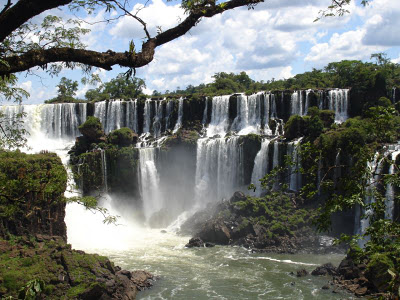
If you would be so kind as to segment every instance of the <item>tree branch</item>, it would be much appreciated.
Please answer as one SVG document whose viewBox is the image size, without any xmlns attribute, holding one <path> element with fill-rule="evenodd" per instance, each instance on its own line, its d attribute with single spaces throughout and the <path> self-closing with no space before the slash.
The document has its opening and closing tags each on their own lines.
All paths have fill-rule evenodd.
<svg viewBox="0 0 400 300">
<path fill-rule="evenodd" d="M 28 70 L 36 66 L 43 67 L 50 63 L 63 62 L 69 63 L 70 62 L 81 63 L 90 66 L 98 67 L 107 70 L 111 70 L 113 65 L 119 65 L 123 67 L 136 68 L 142 67 L 153 61 L 155 48 L 182 36 L 198 23 L 202 17 L 210 17 L 228 10 L 247 5 L 252 6 L 265 0 L 232 0 L 215 6 L 203 6 L 191 12 L 187 18 L 175 27 L 159 34 L 155 38 L 151 38 L 143 44 L 141 52 L 134 54 L 127 52 L 114 52 L 110 51 L 104 52 L 98 52 L 90 50 L 67 48 L 34 49 L 18 56 L 11 56 L 2 58 L 7 64 L 0 64 L 0 76 Z M 62 2 L 66 3 L 72 1 L 70 0 L 48 0 L 42 2 Z M 22 0 L 19 2 L 31 2 L 35 0 Z M 0 19 L 0 27 L 1 25 L 1 17 Z"/>
<path fill-rule="evenodd" d="M 72 0 L 19 0 L 15 5 L 10 8 L 0 15 L 0 42 L 4 41 L 5 38 L 10 35 L 13 31 L 32 18 L 37 15 L 47 10 L 62 6 L 72 2 Z"/>
<path fill-rule="evenodd" d="M 12 3 L 11 4 L 11 0 L 7 0 L 7 2 L 4 7 L 0 13 L 0 16 L 7 10 L 11 7 Z"/>
</svg>

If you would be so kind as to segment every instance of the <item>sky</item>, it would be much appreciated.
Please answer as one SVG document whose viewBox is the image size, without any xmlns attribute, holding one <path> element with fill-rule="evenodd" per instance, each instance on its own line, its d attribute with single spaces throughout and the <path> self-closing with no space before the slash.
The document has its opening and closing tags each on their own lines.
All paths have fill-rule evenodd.
<svg viewBox="0 0 400 300">
<path fill-rule="evenodd" d="M 331 0 L 266 0 L 253 9 L 238 8 L 210 18 L 205 18 L 185 35 L 156 49 L 154 60 L 148 65 L 137 70 L 136 76 L 144 79 L 147 85 L 146 92 L 151 93 L 154 89 L 161 92 L 212 81 L 212 75 L 218 72 L 247 72 L 254 81 L 288 78 L 315 68 L 321 68 L 330 62 L 346 59 L 356 59 L 368 61 L 372 53 L 385 52 L 393 62 L 400 63 L 400 0 L 373 0 L 366 8 L 360 5 L 361 0 L 353 0 L 349 8 L 350 13 L 342 17 L 324 18 L 317 22 L 313 22 L 318 16 L 319 11 L 327 8 Z M 131 40 L 135 40 L 136 48 L 140 48 L 144 33 L 138 22 L 129 17 L 123 17 L 110 24 L 98 23 L 92 26 L 85 24 L 92 31 L 82 39 L 91 50 L 102 51 L 126 51 Z M 138 15 L 147 23 L 151 36 L 156 35 L 158 27 L 165 31 L 186 17 L 177 1 L 149 0 L 147 6 L 143 9 L 143 2 L 133 2 L 132 13 L 140 9 Z M 34 70 L 34 75 L 19 74 L 19 86 L 25 88 L 31 95 L 24 104 L 37 104 L 56 96 L 57 90 L 56 86 L 62 76 L 79 81 L 83 73 L 78 69 L 62 71 L 58 76 L 53 78 L 41 70 Z M 112 71 L 96 70 L 104 82 L 127 70 L 115 66 Z M 104 19 L 105 11 L 99 11 L 92 15 L 78 15 L 82 18 L 91 23 Z M 80 84 L 77 97 L 83 98 L 87 90 L 94 87 Z M 50 12 L 70 18 L 70 12 L 64 9 Z M 0 4 L 6 0 L 0 0 Z"/>
</svg>

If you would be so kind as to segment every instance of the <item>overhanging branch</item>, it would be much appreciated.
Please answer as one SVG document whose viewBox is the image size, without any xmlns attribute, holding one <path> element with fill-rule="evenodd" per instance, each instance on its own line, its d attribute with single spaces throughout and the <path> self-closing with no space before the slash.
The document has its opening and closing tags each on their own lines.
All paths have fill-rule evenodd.
<svg viewBox="0 0 400 300">
<path fill-rule="evenodd" d="M 108 52 L 99 52 L 81 49 L 65 48 L 36 49 L 17 56 L 11 56 L 2 58 L 7 64 L 0 64 L 0 76 L 28 70 L 34 67 L 41 66 L 45 66 L 50 63 L 63 62 L 69 63 L 70 62 L 79 63 L 100 68 L 110 71 L 115 64 L 123 67 L 136 68 L 142 67 L 153 61 L 155 48 L 171 41 L 185 34 L 199 22 L 202 17 L 210 17 L 228 10 L 238 7 L 256 4 L 264 0 L 232 0 L 215 6 L 210 5 L 192 11 L 186 19 L 175 27 L 161 33 L 154 38 L 151 38 L 143 44 L 141 52 L 137 53 L 106 51 Z M 69 2 L 72 0 L 49 0 L 44 2 Z M 19 2 L 29 2 L 29 0 L 22 0 Z"/>
</svg>

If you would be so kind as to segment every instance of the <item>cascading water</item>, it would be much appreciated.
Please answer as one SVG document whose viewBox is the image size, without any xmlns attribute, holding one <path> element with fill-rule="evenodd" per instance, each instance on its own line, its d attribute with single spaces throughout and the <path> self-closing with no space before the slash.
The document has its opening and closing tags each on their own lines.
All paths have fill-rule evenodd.
<svg viewBox="0 0 400 300">
<path fill-rule="evenodd" d="M 288 153 L 291 157 L 292 163 L 292 165 L 290 169 L 289 184 L 289 189 L 293 191 L 299 191 L 302 185 L 301 179 L 302 179 L 300 170 L 301 166 L 301 160 L 299 154 L 298 148 L 300 144 L 301 138 L 297 140 L 288 144 Z"/>
<path fill-rule="evenodd" d="M 162 196 L 159 189 L 160 184 L 160 180 L 156 164 L 156 154 L 157 148 L 140 148 L 139 151 L 139 159 L 140 181 L 141 192 L 144 214 L 147 222 L 153 214 L 161 210 L 163 206 Z"/>
<path fill-rule="evenodd" d="M 170 121 L 171 114 L 173 110 L 174 106 L 174 102 L 170 100 L 166 102 L 166 110 L 165 125 L 165 129 L 167 130 L 171 128 Z"/>
<path fill-rule="evenodd" d="M 309 96 L 312 91 L 313 90 L 309 89 L 307 90 L 306 91 L 306 97 L 305 104 L 304 115 L 307 115 L 308 114 L 308 110 L 310 106 L 310 101 Z"/>
<path fill-rule="evenodd" d="M 107 193 L 108 191 L 108 180 L 107 163 L 106 154 L 105 150 L 101 149 L 101 162 L 102 166 L 103 178 L 104 192 Z"/>
<path fill-rule="evenodd" d="M 131 101 L 127 101 L 126 116 L 126 125 L 127 127 L 132 129 L 133 131 L 137 133 L 138 131 L 138 124 L 137 105 L 137 100 L 133 100 Z"/>
<path fill-rule="evenodd" d="M 260 180 L 262 178 L 268 173 L 269 151 L 269 146 L 271 141 L 268 139 L 263 139 L 262 142 L 261 147 L 255 158 L 254 166 L 252 174 L 251 182 L 256 186 L 256 190 L 255 192 L 257 196 L 261 196 L 262 190 Z"/>
<path fill-rule="evenodd" d="M 207 131 L 207 136 L 211 137 L 216 135 L 225 136 L 228 129 L 229 123 L 229 101 L 230 95 L 226 95 L 224 96 L 219 96 L 213 97 L 212 102 L 212 109 L 211 120 L 208 126 Z"/>
<path fill-rule="evenodd" d="M 211 202 L 218 201 L 225 197 L 230 197 L 235 190 L 242 185 L 242 169 L 243 163 L 241 159 L 239 141 L 239 137 L 231 137 L 227 139 L 223 138 L 216 138 L 212 139 L 204 138 L 198 140 L 197 145 L 197 159 L 196 168 L 195 189 L 196 201 L 198 206 L 203 207 L 205 203 L 199 203 L 205 200 Z"/>
<path fill-rule="evenodd" d="M 395 196 L 394 187 L 392 183 L 387 183 L 386 188 L 385 199 L 386 197 L 385 206 L 385 218 L 391 220 L 393 220 L 394 207 L 394 202 Z M 393 151 L 389 154 L 391 158 L 391 161 L 388 174 L 389 175 L 394 175 L 396 172 L 396 167 L 395 169 L 397 155 L 398 156 L 400 153 L 400 145 L 394 145 L 390 151 Z"/>
<path fill-rule="evenodd" d="M 303 114 L 303 100 L 302 91 L 294 91 L 292 95 L 291 96 L 291 114 L 294 115 L 298 115 L 302 116 Z"/>
<path fill-rule="evenodd" d="M 182 125 L 183 109 L 183 99 L 181 96 L 178 101 L 178 118 L 173 131 L 174 133 L 178 131 L 178 130 Z"/>
<path fill-rule="evenodd" d="M 156 138 L 161 136 L 162 123 L 163 115 L 163 101 L 157 101 L 155 104 L 155 111 L 156 109 L 153 125 L 153 129 L 154 135 Z"/>
<path fill-rule="evenodd" d="M 343 122 L 348 119 L 348 94 L 349 90 L 347 89 L 337 89 L 333 90 L 329 90 L 329 109 L 335 111 L 335 122 L 338 123 Z"/>
<path fill-rule="evenodd" d="M 152 115 L 151 114 L 151 100 L 147 99 L 145 102 L 144 109 L 144 120 L 143 129 L 143 133 L 149 133 L 150 131 Z"/>
</svg>

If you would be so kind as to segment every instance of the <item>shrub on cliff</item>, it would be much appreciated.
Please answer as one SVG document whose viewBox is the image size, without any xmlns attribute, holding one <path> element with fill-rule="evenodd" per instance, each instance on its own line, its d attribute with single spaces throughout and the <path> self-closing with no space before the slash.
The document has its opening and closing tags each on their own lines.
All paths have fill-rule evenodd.
<svg viewBox="0 0 400 300">
<path fill-rule="evenodd" d="M 286 139 L 292 140 L 296 138 L 303 137 L 313 140 L 319 136 L 323 131 L 324 127 L 324 123 L 320 120 L 319 114 L 309 116 L 305 116 L 303 117 L 296 115 L 291 116 L 288 121 L 285 125 L 285 131 L 284 135 Z"/>
<path fill-rule="evenodd" d="M 89 116 L 85 122 L 81 125 L 78 128 L 81 134 L 90 141 L 97 141 L 100 137 L 104 136 L 104 131 L 101 123 L 99 119 L 95 117 L 91 116 Z"/>
<path fill-rule="evenodd" d="M 137 142 L 138 136 L 135 132 L 134 132 L 129 128 L 126 127 L 112 131 L 108 136 L 107 139 L 109 143 L 122 147 L 127 146 L 129 146 Z"/>
</svg>

